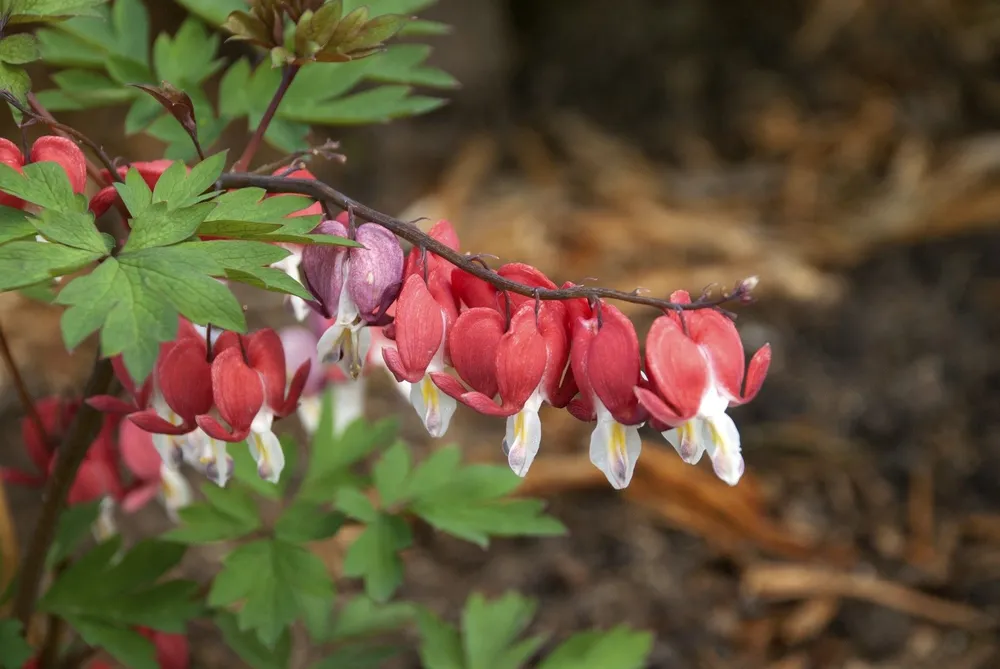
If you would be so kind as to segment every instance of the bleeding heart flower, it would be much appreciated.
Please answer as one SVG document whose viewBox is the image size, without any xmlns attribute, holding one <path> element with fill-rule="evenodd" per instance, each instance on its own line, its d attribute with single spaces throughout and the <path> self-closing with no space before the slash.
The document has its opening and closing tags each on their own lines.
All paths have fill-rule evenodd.
<svg viewBox="0 0 1000 669">
<path fill-rule="evenodd" d="M 289 251 L 289 255 L 271 266 L 281 270 L 297 282 L 301 282 L 300 268 L 304 246 L 300 244 L 283 243 L 277 245 Z M 301 298 L 287 294 L 286 299 L 290 304 L 295 318 L 300 322 L 305 320 L 310 311 L 308 304 Z M 287 215 L 288 218 L 319 215 L 323 215 L 323 209 L 321 203 L 315 202 L 307 207 Z M 294 171 L 284 176 L 291 179 L 307 179 L 314 180 L 315 176 L 308 170 L 302 169 Z M 288 168 L 280 168 L 273 172 L 272 176 L 284 175 Z M 288 196 L 287 194 L 269 194 L 268 197 L 279 197 Z"/>
<path fill-rule="evenodd" d="M 649 412 L 654 423 L 687 463 L 695 464 L 707 450 L 717 475 L 731 485 L 735 485 L 743 474 L 745 465 L 741 454 L 739 433 L 734 422 L 725 412 L 727 407 L 749 402 L 758 392 L 765 378 L 772 354 L 768 344 L 756 351 L 747 369 L 743 346 L 733 321 L 715 310 L 703 309 L 678 315 L 674 313 L 656 318 L 647 337 L 646 364 L 652 389 L 638 385 L 634 391 L 639 401 Z M 677 291 L 670 297 L 673 302 L 688 303 L 691 297 L 684 291 Z"/>
<path fill-rule="evenodd" d="M 177 520 L 177 511 L 192 502 L 192 492 L 186 479 L 177 469 L 165 463 L 154 446 L 152 434 L 143 430 L 127 419 L 120 424 L 118 442 L 122 460 L 135 478 L 134 482 L 125 492 L 121 505 L 125 512 L 132 513 L 143 507 L 154 497 L 158 497 L 172 520 Z"/>
<path fill-rule="evenodd" d="M 30 162 L 34 163 L 45 162 L 54 162 L 62 167 L 66 173 L 74 193 L 83 193 L 86 187 L 87 178 L 86 159 L 78 145 L 70 139 L 53 135 L 39 137 L 30 148 Z"/>
<path fill-rule="evenodd" d="M 280 337 L 272 329 L 263 329 L 246 337 L 230 332 L 222 334 L 215 345 L 215 358 L 211 366 L 212 385 L 215 408 L 218 414 L 231 427 L 225 428 L 214 415 L 198 415 L 197 423 L 209 437 L 227 442 L 247 440 L 261 477 L 276 483 L 286 462 L 279 441 L 272 431 L 274 418 L 282 418 L 295 411 L 311 367 L 310 360 L 304 361 L 294 373 L 290 382 L 286 382 L 286 364 L 284 351 Z"/>
<path fill-rule="evenodd" d="M 309 246 L 303 251 L 302 272 L 305 285 L 317 299 L 316 309 L 326 318 L 334 318 L 334 324 L 323 334 L 318 344 L 319 359 L 324 363 L 338 363 L 352 379 L 358 377 L 371 344 L 371 334 L 367 330 L 368 325 L 383 325 L 389 322 L 388 309 L 399 293 L 404 260 L 402 251 L 394 235 L 377 225 L 365 223 L 356 230 L 356 239 L 364 247 Z M 347 238 L 347 227 L 338 221 L 324 221 L 316 231 Z"/>
<path fill-rule="evenodd" d="M 140 627 L 136 630 L 153 642 L 156 649 L 156 661 L 161 669 L 190 669 L 190 655 L 189 644 L 186 636 L 182 634 L 171 634 Z"/>
<path fill-rule="evenodd" d="M 458 405 L 454 398 L 440 393 L 432 380 L 433 374 L 444 372 L 449 327 L 455 321 L 454 304 L 449 295 L 444 306 L 433 296 L 420 273 L 408 276 L 395 308 L 395 347 L 386 346 L 381 352 L 386 365 L 397 381 L 410 383 L 410 401 L 431 436 L 440 437 L 444 435 Z"/>
<path fill-rule="evenodd" d="M 581 300 L 585 312 L 574 317 L 570 364 L 581 395 L 569 405 L 570 412 L 581 420 L 598 422 L 590 440 L 590 457 L 593 464 L 601 470 L 615 489 L 622 489 L 628 486 L 641 450 L 641 441 L 638 431 L 646 419 L 646 413 L 639 405 L 633 390 L 640 380 L 641 371 L 638 337 L 630 320 L 615 307 L 601 302 L 598 313 Z"/>
</svg>

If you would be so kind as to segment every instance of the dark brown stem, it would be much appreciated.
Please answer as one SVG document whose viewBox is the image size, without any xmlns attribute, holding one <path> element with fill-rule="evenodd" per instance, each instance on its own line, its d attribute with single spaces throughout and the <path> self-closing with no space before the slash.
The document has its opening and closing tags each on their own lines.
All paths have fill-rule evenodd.
<svg viewBox="0 0 1000 669">
<path fill-rule="evenodd" d="M 78 131 L 57 121 L 52 115 L 37 99 L 33 93 L 28 93 L 29 110 L 16 105 L 22 113 L 25 113 L 43 122 L 50 127 L 59 135 L 66 138 L 76 139 L 87 146 L 109 171 L 112 180 L 119 180 L 114 163 L 103 149 L 97 143 Z M 108 185 L 107 180 L 101 173 L 101 169 L 90 160 L 86 158 L 86 165 L 89 176 L 102 187 Z"/>
<path fill-rule="evenodd" d="M 298 162 L 303 158 L 309 158 L 320 157 L 329 160 L 335 160 L 341 163 L 346 162 L 346 156 L 335 151 L 340 147 L 340 143 L 333 140 L 328 140 L 324 144 L 307 149 L 293 152 L 274 162 L 259 167 L 251 171 L 255 174 L 270 174 L 282 167 L 291 166 Z"/>
<path fill-rule="evenodd" d="M 251 162 L 262 142 L 267 129 L 274 117 L 281 102 L 294 79 L 300 69 L 299 65 L 284 65 L 281 80 L 254 133 L 248 143 L 243 153 L 233 166 L 232 172 L 244 172 L 248 169 Z"/>
<path fill-rule="evenodd" d="M 723 304 L 744 299 L 756 281 L 744 280 L 732 292 L 724 292 L 716 298 L 703 297 L 689 303 L 678 303 L 608 288 L 577 286 L 566 288 L 544 289 L 510 280 L 485 266 L 479 256 L 462 255 L 435 239 L 410 222 L 400 220 L 370 208 L 352 199 L 320 181 L 234 172 L 222 175 L 217 184 L 220 189 L 256 187 L 272 192 L 306 195 L 316 200 L 329 202 L 363 220 L 381 226 L 417 247 L 437 255 L 457 267 L 487 282 L 500 291 L 505 291 L 540 300 L 609 299 L 657 308 L 662 310 L 685 311 L 717 307 Z"/>
<path fill-rule="evenodd" d="M 43 506 L 24 558 L 17 591 L 13 601 L 13 616 L 21 621 L 27 635 L 39 589 L 45 570 L 46 558 L 55 535 L 57 523 L 65 505 L 76 474 L 103 422 L 103 415 L 83 402 L 78 410 L 64 438 L 58 447 L 56 464 L 50 475 L 45 489 Z M 110 360 L 98 357 L 84 389 L 84 397 L 110 393 L 113 377 L 113 370 Z"/>
<path fill-rule="evenodd" d="M 46 429 L 31 395 L 15 361 L 3 328 L 0 325 L 0 353 L 8 370 L 25 413 L 32 422 L 44 441 L 48 443 L 49 439 Z"/>
<path fill-rule="evenodd" d="M 39 656 L 38 669 L 52 669 L 55 665 L 59 654 L 60 646 L 60 642 L 66 628 L 65 621 L 60 617 L 51 614 L 47 618 L 47 627 Z M 56 579 L 65 569 L 69 563 L 62 563 L 55 568 Z"/>
</svg>

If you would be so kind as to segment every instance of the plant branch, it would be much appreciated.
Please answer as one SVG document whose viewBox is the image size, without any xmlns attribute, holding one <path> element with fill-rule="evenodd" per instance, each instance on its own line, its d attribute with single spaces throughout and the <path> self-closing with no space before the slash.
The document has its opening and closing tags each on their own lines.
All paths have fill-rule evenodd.
<svg viewBox="0 0 1000 669">
<path fill-rule="evenodd" d="M 303 150 L 293 152 L 276 161 L 267 164 L 253 170 L 252 173 L 257 174 L 270 174 L 282 167 L 289 166 L 298 163 L 304 158 L 312 158 L 319 157 L 329 160 L 335 160 L 340 163 L 346 162 L 346 156 L 334 151 L 340 147 L 339 141 L 328 140 L 321 145 L 316 146 Z"/>
<path fill-rule="evenodd" d="M 248 143 L 243 153 L 233 166 L 232 172 L 246 172 L 254 156 L 261 144 L 267 129 L 272 121 L 282 100 L 300 69 L 299 65 L 290 64 L 283 67 L 281 80 L 254 133 Z"/>
<path fill-rule="evenodd" d="M 45 572 L 46 558 L 54 537 L 59 518 L 64 508 L 76 474 L 103 422 L 103 414 L 82 402 L 57 452 L 57 461 L 50 475 L 45 489 L 43 506 L 24 558 L 17 591 L 13 603 L 13 615 L 22 622 L 27 635 L 40 585 Z M 84 389 L 84 397 L 110 393 L 113 380 L 113 369 L 109 360 L 98 357 Z"/>
<path fill-rule="evenodd" d="M 50 440 L 34 401 L 15 361 L 3 328 L 0 325 L 0 356 L 4 361 L 16 390 L 25 413 L 32 422 L 45 442 Z"/>
<path fill-rule="evenodd" d="M 479 256 L 465 255 L 455 251 L 421 230 L 412 223 L 398 219 L 368 207 L 317 180 L 299 179 L 243 173 L 228 173 L 221 176 L 217 184 L 220 189 L 256 187 L 272 192 L 306 195 L 320 201 L 329 202 L 344 210 L 351 211 L 355 217 L 379 225 L 416 247 L 439 256 L 455 266 L 487 282 L 497 289 L 541 300 L 598 299 L 609 299 L 657 308 L 666 311 L 686 311 L 718 307 L 729 302 L 748 300 L 757 280 L 751 277 L 738 282 L 735 288 L 714 298 L 706 294 L 689 303 L 681 303 L 640 295 L 638 291 L 626 292 L 609 288 L 581 286 L 551 289 L 537 287 L 513 281 L 488 268 Z"/>
</svg>

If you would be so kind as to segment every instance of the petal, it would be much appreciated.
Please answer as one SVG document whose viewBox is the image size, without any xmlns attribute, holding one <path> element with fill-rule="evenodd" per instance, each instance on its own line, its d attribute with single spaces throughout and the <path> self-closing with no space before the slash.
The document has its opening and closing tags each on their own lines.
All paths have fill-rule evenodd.
<svg viewBox="0 0 1000 669">
<path fill-rule="evenodd" d="M 240 351 L 231 348 L 222 352 L 213 362 L 211 368 L 212 387 L 215 406 L 224 420 L 231 426 L 234 432 L 239 433 L 249 428 L 254 418 L 260 410 L 264 402 L 264 387 L 260 375 L 245 363 Z"/>
<path fill-rule="evenodd" d="M 692 419 L 675 428 L 662 432 L 663 437 L 673 446 L 683 461 L 692 465 L 697 464 L 706 450 L 706 445 L 702 437 L 701 419 Z"/>
<path fill-rule="evenodd" d="M 224 487 L 232 474 L 233 466 L 232 458 L 227 454 L 227 441 L 213 438 L 206 433 L 201 443 L 199 462 L 207 477 L 219 486 Z"/>
<path fill-rule="evenodd" d="M 158 479 L 144 483 L 129 491 L 122 500 L 121 506 L 124 512 L 130 514 L 134 513 L 144 507 L 160 493 L 161 483 Z"/>
<path fill-rule="evenodd" d="M 122 414 L 128 414 L 134 412 L 136 409 L 135 405 L 110 395 L 97 395 L 86 398 L 86 404 L 96 410 L 103 413 Z"/>
<path fill-rule="evenodd" d="M 152 639 L 156 648 L 156 661 L 161 669 L 189 669 L 191 665 L 190 659 L 189 644 L 186 636 L 182 634 L 171 634 L 160 632 L 153 632 Z"/>
<path fill-rule="evenodd" d="M 297 414 L 303 429 L 309 437 L 314 435 L 319 424 L 321 415 L 324 395 L 320 394 L 307 396 L 302 398 L 297 408 Z"/>
<path fill-rule="evenodd" d="M 274 412 L 284 408 L 285 402 L 286 380 L 286 367 L 285 354 L 281 338 L 273 329 L 265 328 L 254 333 L 248 339 L 246 354 L 250 367 L 257 371 L 264 383 L 266 403 Z M 305 380 L 304 375 L 299 382 L 299 393 Z"/>
<path fill-rule="evenodd" d="M 204 343 L 201 339 L 183 338 L 172 347 L 167 354 L 161 357 L 156 367 L 156 378 L 159 389 L 166 402 L 185 422 L 189 422 L 197 415 L 207 413 L 213 405 L 213 376 L 212 365 L 208 362 Z"/>
<path fill-rule="evenodd" d="M 423 378 L 435 354 L 442 348 L 445 334 L 445 323 L 441 309 L 420 276 L 414 275 L 407 279 L 396 306 L 395 325 L 396 347 L 402 369 L 393 371 L 397 376 L 397 380 L 415 382 Z M 385 358 L 386 364 L 390 365 L 390 358 Z"/>
<path fill-rule="evenodd" d="M 165 509 L 170 519 L 176 521 L 178 517 L 177 512 L 191 503 L 193 499 L 193 493 L 187 480 L 180 471 L 167 467 L 165 464 L 161 470 L 160 491 Z"/>
<path fill-rule="evenodd" d="M 0 468 L 0 481 L 2 481 L 16 485 L 21 485 L 31 487 L 40 487 L 45 484 L 46 478 L 40 475 L 29 473 L 18 469 L 8 468 Z M 47 466 L 45 471 L 48 471 Z"/>
<path fill-rule="evenodd" d="M 87 180 L 86 159 L 78 145 L 73 140 L 53 135 L 39 137 L 32 146 L 30 153 L 30 159 L 32 163 L 50 161 L 59 164 L 66 173 L 74 193 L 82 193 L 85 189 Z"/>
<path fill-rule="evenodd" d="M 190 432 L 193 427 L 186 424 L 175 424 L 160 416 L 155 409 L 150 408 L 146 410 L 132 413 L 127 416 L 127 419 L 143 430 L 156 434 L 182 435 Z"/>
<path fill-rule="evenodd" d="M 452 270 L 451 279 L 452 290 L 460 302 L 469 308 L 483 308 L 498 309 L 498 294 L 495 288 L 487 282 L 457 267 Z"/>
<path fill-rule="evenodd" d="M 641 450 L 641 442 L 637 426 L 626 426 L 616 421 L 609 411 L 603 407 L 598 407 L 598 423 L 592 434 L 590 444 L 590 458 L 592 463 L 603 472 L 613 487 L 620 490 L 628 486 Z"/>
<path fill-rule="evenodd" d="M 735 486 L 743 475 L 745 467 L 741 452 L 739 431 L 733 421 L 726 413 L 720 413 L 702 420 L 702 437 L 705 442 L 706 448 L 712 461 L 714 471 L 719 478 L 731 486 Z"/>
<path fill-rule="evenodd" d="M 524 304 L 512 317 L 509 330 L 503 335 L 497 347 L 496 362 L 498 387 L 503 405 L 520 408 L 540 385 L 547 364 L 548 356 L 545 341 L 538 330 L 533 304 Z"/>
<path fill-rule="evenodd" d="M 347 280 L 351 296 L 357 306 L 362 318 L 369 322 L 376 320 L 396 298 L 399 293 L 403 275 L 404 255 L 397 238 L 394 234 L 382 227 L 370 222 L 357 227 L 356 240 L 365 247 L 349 249 L 350 267 Z"/>
<path fill-rule="evenodd" d="M 435 385 L 430 375 L 427 375 L 417 383 L 412 384 L 410 391 L 410 401 L 431 437 L 440 438 L 446 433 L 451 419 L 457 408 L 457 403 L 455 399 L 441 392 Z"/>
<path fill-rule="evenodd" d="M 473 389 L 491 398 L 496 396 L 499 390 L 497 375 L 497 350 L 504 333 L 504 317 L 494 309 L 479 307 L 468 310 L 459 316 L 450 331 L 448 336 L 452 365 L 461 378 Z"/>
<path fill-rule="evenodd" d="M 352 424 L 357 420 L 364 417 L 366 383 L 364 377 L 354 380 L 348 380 L 343 383 L 335 385 L 332 389 L 333 429 L 335 435 L 341 435 Z"/>
<path fill-rule="evenodd" d="M 677 426 L 690 419 L 680 416 L 654 392 L 646 388 L 636 386 L 633 390 L 639 404 L 650 416 L 650 422 L 654 424 L 668 426 Z"/>
<path fill-rule="evenodd" d="M 577 393 L 577 387 L 573 375 L 568 369 L 570 349 L 565 317 L 565 309 L 556 303 L 546 302 L 541 305 L 537 315 L 536 321 L 539 332 L 544 341 L 547 358 L 541 383 L 544 390 L 544 399 L 550 404 L 558 408 L 564 408 Z"/>
<path fill-rule="evenodd" d="M 556 284 L 549 279 L 545 274 L 533 266 L 523 263 L 508 263 L 498 268 L 497 272 L 500 276 L 525 285 L 546 289 L 553 289 L 557 288 Z M 534 303 L 534 298 L 515 294 L 510 294 L 512 309 L 516 309 L 527 303 Z"/>
<path fill-rule="evenodd" d="M 263 479 L 276 484 L 285 465 L 285 457 L 279 441 L 272 431 L 269 429 L 265 431 L 252 431 L 247 441 L 251 453 L 257 464 L 259 476 Z"/>
<path fill-rule="evenodd" d="M 149 481 L 158 479 L 160 468 L 164 461 L 154 444 L 153 435 L 139 427 L 131 421 L 126 420 L 121 422 L 119 429 L 118 445 L 122 460 L 131 472 L 139 479 Z"/>
<path fill-rule="evenodd" d="M 110 497 L 106 497 L 101 500 L 99 510 L 99 514 L 91 529 L 93 535 L 96 541 L 101 542 L 105 541 L 116 535 L 118 531 L 115 515 L 115 506 L 114 501 Z"/>
<path fill-rule="evenodd" d="M 508 463 L 514 473 L 522 477 L 526 475 L 540 447 L 541 433 L 541 424 L 537 407 L 526 407 L 507 419 L 506 435 L 503 444 L 503 448 L 508 458 Z"/>
<path fill-rule="evenodd" d="M 744 372 L 746 363 L 744 349 L 737 330 L 732 320 L 720 312 L 710 309 L 704 309 L 686 314 L 689 335 L 708 355 L 711 361 L 715 382 L 723 388 L 728 398 L 736 399 L 741 396 Z"/>
<path fill-rule="evenodd" d="M 152 437 L 153 445 L 159 456 L 162 464 L 175 469 L 180 466 L 183 459 L 183 447 L 187 440 L 181 436 L 152 433 Z"/>
<path fill-rule="evenodd" d="M 323 368 L 318 364 L 317 349 L 318 338 L 308 327 L 295 326 L 282 329 L 279 333 L 285 356 L 285 378 L 290 381 L 303 363 L 310 362 L 309 372 L 304 381 L 301 393 L 306 396 L 316 394 L 321 390 L 324 380 Z"/>
<path fill-rule="evenodd" d="M 772 352 L 769 344 L 764 344 L 754 355 L 750 361 L 747 372 L 743 392 L 739 402 L 741 404 L 749 402 L 755 398 L 763 384 L 769 368 L 771 361 Z"/>
<path fill-rule="evenodd" d="M 640 376 L 640 355 L 638 338 L 632 322 L 619 310 L 611 305 L 602 305 L 602 323 L 590 343 L 587 368 L 595 396 L 619 422 L 630 424 L 641 422 L 641 417 L 637 415 L 637 400 L 632 389 L 638 384 Z"/>
<path fill-rule="evenodd" d="M 301 275 L 309 290 L 318 300 L 328 315 L 335 313 L 338 309 L 340 297 L 343 291 L 348 253 L 348 247 L 316 244 L 318 245 L 306 245 L 302 252 Z M 345 238 L 349 235 L 346 226 L 338 221 L 327 220 L 320 223 L 315 232 L 319 234 L 331 235 Z"/>
<path fill-rule="evenodd" d="M 678 323 L 670 317 L 662 316 L 655 320 L 647 336 L 646 347 L 646 365 L 649 376 L 660 397 L 682 418 L 694 417 L 709 383 L 709 372 L 706 361 L 693 341 L 686 336 Z M 648 405 L 644 405 L 648 410 L 652 411 Z"/>
</svg>

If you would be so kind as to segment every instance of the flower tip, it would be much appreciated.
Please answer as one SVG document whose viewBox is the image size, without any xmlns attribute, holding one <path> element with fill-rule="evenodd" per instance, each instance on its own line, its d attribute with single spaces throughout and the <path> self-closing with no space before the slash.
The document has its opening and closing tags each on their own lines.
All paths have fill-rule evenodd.
<svg viewBox="0 0 1000 669">
<path fill-rule="evenodd" d="M 736 292 L 745 295 L 753 291 L 757 286 L 759 282 L 759 278 L 757 275 L 753 275 L 738 282 Z"/>
</svg>

